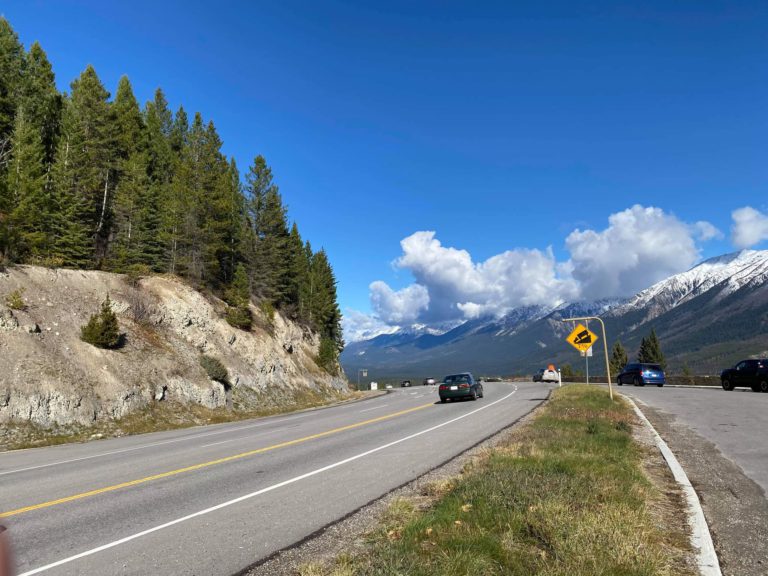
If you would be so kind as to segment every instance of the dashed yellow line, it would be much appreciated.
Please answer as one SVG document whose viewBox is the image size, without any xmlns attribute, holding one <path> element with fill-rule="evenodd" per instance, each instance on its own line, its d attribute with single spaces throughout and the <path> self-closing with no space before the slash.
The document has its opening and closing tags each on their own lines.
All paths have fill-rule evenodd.
<svg viewBox="0 0 768 576">
<path fill-rule="evenodd" d="M 336 428 L 319 433 L 253 450 L 165 472 L 65 497 L 5 512 L 0 512 L 0 517 L 9 517 L 78 500 L 97 495 L 135 486 L 157 480 L 210 467 L 274 450 L 298 444 L 379 422 L 424 409 L 434 405 L 430 403 L 356 423 Z"/>
</svg>

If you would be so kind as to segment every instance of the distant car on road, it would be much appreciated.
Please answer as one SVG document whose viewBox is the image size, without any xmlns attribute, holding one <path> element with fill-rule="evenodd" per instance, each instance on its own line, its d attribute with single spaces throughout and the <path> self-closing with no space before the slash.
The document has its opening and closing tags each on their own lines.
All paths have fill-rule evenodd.
<svg viewBox="0 0 768 576">
<path fill-rule="evenodd" d="M 429 377 L 424 379 L 422 384 L 425 386 L 428 385 L 434 385 L 437 383 L 436 382 L 435 378 L 431 377 Z"/>
<path fill-rule="evenodd" d="M 401 382 L 401 387 L 411 387 L 411 381 L 409 380 L 405 380 Z"/>
<path fill-rule="evenodd" d="M 662 388 L 666 382 L 665 374 L 662 368 L 659 364 L 643 363 L 628 363 L 617 377 L 617 385 L 632 384 L 636 386 L 644 386 L 647 384 L 654 384 Z"/>
<path fill-rule="evenodd" d="M 473 400 L 484 397 L 482 384 L 473 377 L 471 373 L 461 373 L 447 376 L 444 378 L 438 389 L 440 400 L 443 404 L 449 399 L 464 399 L 469 398 Z"/>
<path fill-rule="evenodd" d="M 558 374 L 554 366 L 555 365 L 550 365 L 546 368 L 543 368 L 537 371 L 533 376 L 533 382 L 558 382 L 559 380 Z"/>
<path fill-rule="evenodd" d="M 733 367 L 722 371 L 721 376 L 721 383 L 723 390 L 730 391 L 737 387 L 750 387 L 753 391 L 760 392 L 768 392 L 768 359 L 748 359 L 740 362 Z"/>
</svg>

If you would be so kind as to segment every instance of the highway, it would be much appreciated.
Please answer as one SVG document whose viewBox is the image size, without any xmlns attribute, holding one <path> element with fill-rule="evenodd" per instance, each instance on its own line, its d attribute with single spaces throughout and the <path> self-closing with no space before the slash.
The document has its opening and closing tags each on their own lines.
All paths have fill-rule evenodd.
<svg viewBox="0 0 768 576">
<path fill-rule="evenodd" d="M 12 537 L 19 574 L 84 575 L 125 574 L 232 575 L 305 537 L 448 460 L 530 412 L 547 397 L 550 385 L 526 383 L 486 383 L 484 400 L 439 404 L 434 386 L 403 389 L 370 400 L 306 412 L 242 422 L 0 454 L 0 511 Z"/>
<path fill-rule="evenodd" d="M 720 388 L 705 389 L 701 388 L 668 387 L 660 388 L 653 386 L 637 387 L 624 385 L 615 389 L 639 401 L 641 408 L 646 405 L 673 416 L 676 423 L 684 426 L 715 445 L 725 457 L 736 464 L 768 494 L 768 444 L 763 439 L 768 428 L 768 394 L 756 393 L 744 388 L 728 392 Z"/>
</svg>

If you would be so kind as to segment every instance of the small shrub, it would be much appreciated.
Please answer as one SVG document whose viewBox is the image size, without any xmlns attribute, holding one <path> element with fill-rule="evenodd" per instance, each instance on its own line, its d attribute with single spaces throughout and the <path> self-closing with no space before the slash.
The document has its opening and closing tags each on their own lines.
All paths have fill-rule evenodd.
<svg viewBox="0 0 768 576">
<path fill-rule="evenodd" d="M 214 357 L 206 355 L 202 355 L 200 358 L 200 363 L 210 379 L 224 384 L 228 384 L 228 371 L 221 361 Z"/>
<path fill-rule="evenodd" d="M 119 332 L 119 325 L 117 317 L 111 307 L 111 302 L 108 294 L 101 307 L 100 312 L 92 316 L 87 324 L 81 327 L 81 340 L 100 348 L 108 349 L 117 347 L 121 342 L 121 336 Z"/>
<path fill-rule="evenodd" d="M 330 338 L 323 336 L 320 341 L 317 363 L 320 366 L 328 372 L 332 374 L 336 373 L 337 369 L 338 348 L 335 342 Z"/>
<path fill-rule="evenodd" d="M 266 300 L 262 300 L 259 307 L 265 319 L 270 326 L 272 326 L 274 322 L 275 309 L 273 305 L 270 301 Z"/>
<path fill-rule="evenodd" d="M 135 289 L 128 294 L 127 300 L 130 308 L 132 319 L 139 324 L 148 324 L 152 315 L 155 311 L 155 308 L 150 297 L 139 290 Z"/>
<path fill-rule="evenodd" d="M 48 268 L 60 268 L 64 266 L 64 260 L 62 257 L 44 256 L 36 256 L 31 258 L 29 262 L 30 264 Z"/>
<path fill-rule="evenodd" d="M 8 307 L 14 310 L 25 310 L 27 307 L 26 303 L 23 298 L 23 294 L 25 290 L 23 287 L 13 291 L 7 295 L 5 300 Z"/>
<path fill-rule="evenodd" d="M 250 310 L 247 305 L 240 305 L 236 306 L 229 306 L 226 312 L 225 317 L 229 324 L 234 327 L 245 330 L 250 330 L 252 325 L 252 318 Z"/>
<path fill-rule="evenodd" d="M 136 288 L 142 278 L 151 275 L 152 271 L 150 267 L 144 264 L 131 264 L 126 271 L 126 279 L 130 285 Z"/>
</svg>

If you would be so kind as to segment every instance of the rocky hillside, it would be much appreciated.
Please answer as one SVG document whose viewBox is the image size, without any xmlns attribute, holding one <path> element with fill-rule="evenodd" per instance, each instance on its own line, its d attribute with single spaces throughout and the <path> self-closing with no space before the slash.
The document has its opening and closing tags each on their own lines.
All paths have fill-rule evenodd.
<svg viewBox="0 0 768 576">
<path fill-rule="evenodd" d="M 270 320 L 253 304 L 254 328 L 248 332 L 231 327 L 223 318 L 224 304 L 214 297 L 204 295 L 173 277 L 150 277 L 134 280 L 122 275 L 100 272 L 19 266 L 0 271 L 0 424 L 30 423 L 45 427 L 60 425 L 90 426 L 103 420 L 117 419 L 159 403 L 181 403 L 216 408 L 230 405 L 234 410 L 246 411 L 285 404 L 305 392 L 339 396 L 347 393 L 347 382 L 320 369 L 314 361 L 320 340 L 310 331 L 276 314 Z M 124 343 L 116 350 L 99 349 L 80 340 L 80 329 L 98 309 L 108 293 L 119 320 Z M 229 371 L 229 385 L 210 380 L 199 362 L 203 354 L 218 358 Z M 21 289 L 25 309 L 11 309 L 6 302 L 7 295 Z"/>
</svg>

